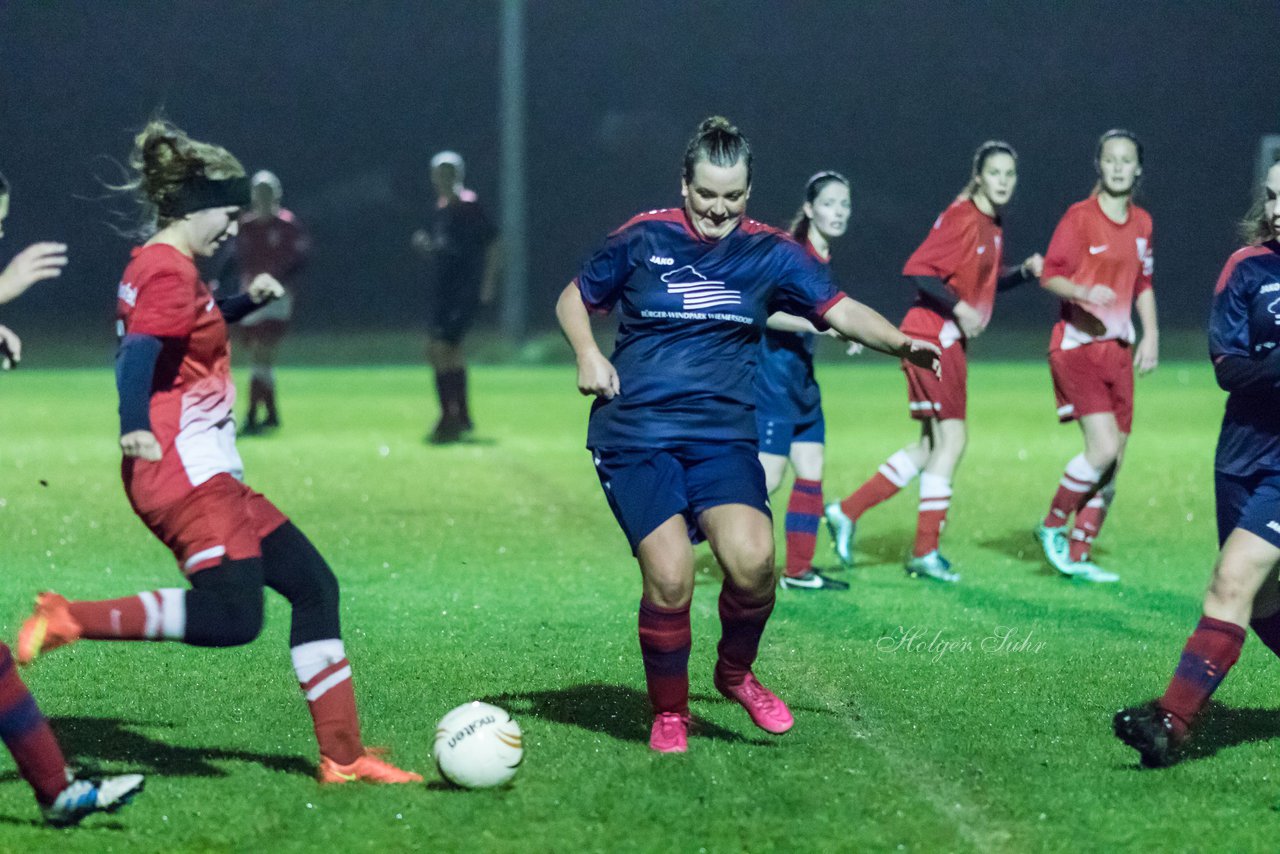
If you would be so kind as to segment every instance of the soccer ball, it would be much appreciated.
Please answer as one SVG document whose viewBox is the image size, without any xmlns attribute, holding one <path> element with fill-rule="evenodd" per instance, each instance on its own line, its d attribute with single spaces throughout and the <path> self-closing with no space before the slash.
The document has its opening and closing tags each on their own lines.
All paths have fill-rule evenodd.
<svg viewBox="0 0 1280 854">
<path fill-rule="evenodd" d="M 454 784 L 468 788 L 481 788 L 501 785 L 512 779 L 523 758 L 521 729 L 505 710 L 483 702 L 475 701 L 458 707 L 447 713 L 437 726 L 433 749 L 434 758 L 442 775 Z"/>
</svg>

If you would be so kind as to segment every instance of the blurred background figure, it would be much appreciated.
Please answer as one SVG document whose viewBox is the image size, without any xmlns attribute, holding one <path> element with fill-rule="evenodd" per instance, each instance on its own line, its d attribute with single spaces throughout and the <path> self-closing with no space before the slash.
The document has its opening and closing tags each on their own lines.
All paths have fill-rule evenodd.
<svg viewBox="0 0 1280 854">
<path fill-rule="evenodd" d="M 288 329 L 293 309 L 295 286 L 310 249 L 309 237 L 292 212 L 282 207 L 282 185 L 277 175 L 262 169 L 251 178 L 251 207 L 239 219 L 239 235 L 235 238 L 234 259 L 239 274 L 240 292 L 247 292 L 249 285 L 257 275 L 267 272 L 285 286 L 285 295 L 248 314 L 240 323 L 240 340 L 248 354 L 251 365 L 249 404 L 242 433 L 252 434 L 279 427 L 280 423 L 274 368 L 280 343 Z"/>
<path fill-rule="evenodd" d="M 434 369 L 441 416 L 427 440 L 437 445 L 462 440 L 473 430 L 467 398 L 467 379 L 463 340 L 481 305 L 489 305 L 494 301 L 502 251 L 496 230 L 479 204 L 475 193 L 464 186 L 464 160 L 454 151 L 441 151 L 431 159 L 431 180 L 437 199 L 427 218 L 426 226 L 412 234 L 411 245 L 428 260 L 429 336 L 428 355 Z"/>
</svg>

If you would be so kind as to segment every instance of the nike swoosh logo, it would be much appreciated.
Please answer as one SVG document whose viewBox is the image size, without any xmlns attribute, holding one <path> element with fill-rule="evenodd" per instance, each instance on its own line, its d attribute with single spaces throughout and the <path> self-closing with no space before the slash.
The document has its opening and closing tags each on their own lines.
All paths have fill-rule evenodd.
<svg viewBox="0 0 1280 854">
<path fill-rule="evenodd" d="M 1096 255 L 1107 250 L 1109 245 L 1104 244 L 1099 246 L 1089 246 L 1088 250 L 1091 255 Z"/>
</svg>

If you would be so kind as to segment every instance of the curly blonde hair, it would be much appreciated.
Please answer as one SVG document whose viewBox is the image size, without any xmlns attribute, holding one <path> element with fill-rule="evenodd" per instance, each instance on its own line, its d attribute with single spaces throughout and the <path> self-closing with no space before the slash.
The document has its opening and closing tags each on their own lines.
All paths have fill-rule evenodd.
<svg viewBox="0 0 1280 854">
<path fill-rule="evenodd" d="M 158 228 L 182 217 L 173 213 L 182 186 L 199 179 L 220 180 L 245 177 L 246 172 L 239 160 L 223 147 L 193 139 L 181 129 L 164 119 L 159 117 L 151 119 L 143 130 L 135 136 L 133 149 L 129 158 L 129 165 L 137 176 L 122 189 L 132 190 L 138 195 Z"/>
</svg>

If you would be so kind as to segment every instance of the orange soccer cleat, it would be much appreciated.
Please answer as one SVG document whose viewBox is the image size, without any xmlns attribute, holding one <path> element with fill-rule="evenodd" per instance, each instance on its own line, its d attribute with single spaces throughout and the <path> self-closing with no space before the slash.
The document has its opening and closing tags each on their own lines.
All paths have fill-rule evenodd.
<svg viewBox="0 0 1280 854">
<path fill-rule="evenodd" d="M 23 665 L 29 665 L 42 653 L 74 642 L 81 637 L 81 626 L 70 613 L 68 599 L 58 594 L 46 591 L 37 596 L 35 608 L 31 616 L 24 621 L 19 632 L 17 646 L 17 661 Z"/>
<path fill-rule="evenodd" d="M 373 783 L 397 784 L 422 782 L 423 778 L 419 774 L 402 770 L 386 762 L 368 750 L 350 764 L 342 765 L 329 758 L 322 755 L 317 774 L 318 781 L 322 784 L 338 784 L 361 781 Z"/>
</svg>

